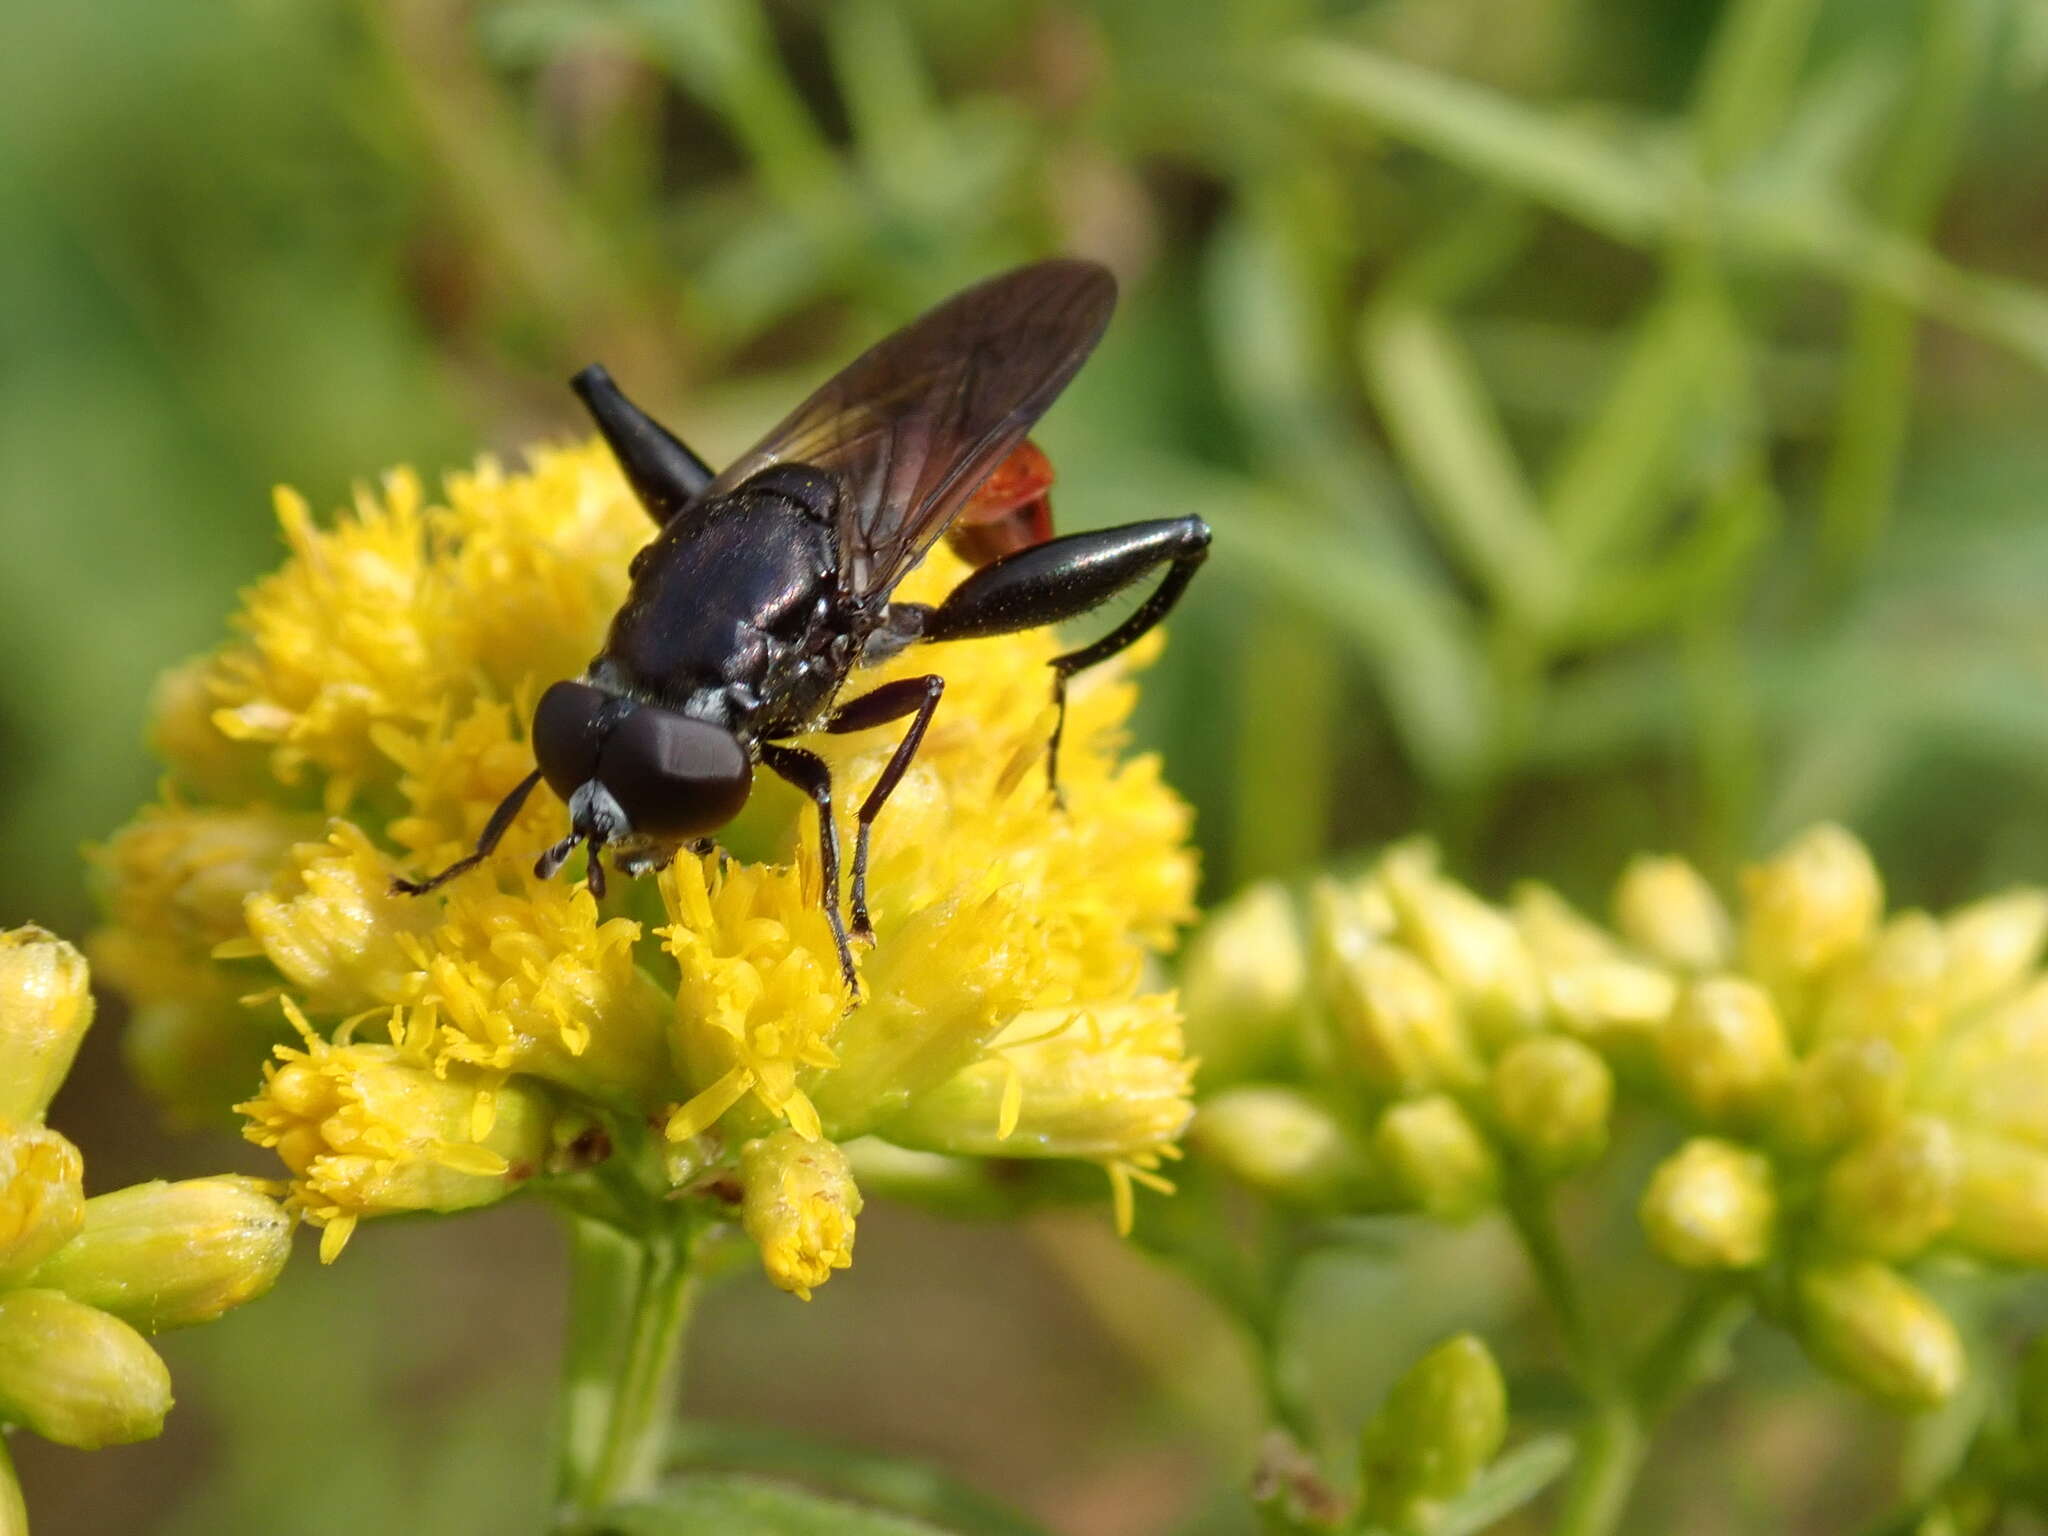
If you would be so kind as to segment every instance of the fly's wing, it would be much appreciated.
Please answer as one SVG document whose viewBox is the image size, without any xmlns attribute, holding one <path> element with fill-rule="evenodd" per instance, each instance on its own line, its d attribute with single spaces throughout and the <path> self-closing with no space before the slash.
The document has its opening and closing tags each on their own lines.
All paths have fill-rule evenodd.
<svg viewBox="0 0 2048 1536">
<path fill-rule="evenodd" d="M 872 348 L 819 389 L 754 448 L 715 477 L 705 496 L 727 493 L 776 463 L 800 463 L 837 476 L 841 484 L 840 547 L 851 589 L 857 598 L 887 593 L 937 538 L 986 476 L 1009 455 L 1078 370 L 1106 326 L 1117 294 L 1113 276 L 1096 263 L 1060 258 L 1013 270 L 963 291 Z"/>
</svg>

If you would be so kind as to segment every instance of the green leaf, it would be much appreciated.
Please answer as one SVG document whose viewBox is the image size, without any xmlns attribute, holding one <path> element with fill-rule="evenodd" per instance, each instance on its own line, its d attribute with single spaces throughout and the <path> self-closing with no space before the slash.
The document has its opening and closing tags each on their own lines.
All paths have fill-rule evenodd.
<svg viewBox="0 0 2048 1536">
<path fill-rule="evenodd" d="M 749 1474 L 721 1473 L 694 1476 L 670 1485 L 654 1496 L 616 1507 L 581 1529 L 576 1536 L 956 1536 L 999 1529 L 981 1524 L 948 1526 L 869 1507 L 857 1502 L 807 1491 L 797 1486 Z"/>
<path fill-rule="evenodd" d="M 1433 1536 L 1475 1536 L 1532 1501 L 1565 1471 L 1575 1455 L 1571 1438 L 1560 1433 L 1537 1437 L 1500 1457 L 1462 1494 L 1447 1504 L 1430 1530 Z"/>
</svg>

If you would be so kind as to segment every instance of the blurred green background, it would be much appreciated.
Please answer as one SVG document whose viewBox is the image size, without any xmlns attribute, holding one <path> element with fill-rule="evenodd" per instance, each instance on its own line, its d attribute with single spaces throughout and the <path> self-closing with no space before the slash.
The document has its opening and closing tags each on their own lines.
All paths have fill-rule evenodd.
<svg viewBox="0 0 2048 1536">
<path fill-rule="evenodd" d="M 1198 808 L 1209 896 L 1426 829 L 1482 889 L 1534 874 L 1590 900 L 1638 848 L 1683 850 L 1720 875 L 1805 821 L 1836 816 L 1869 838 L 1900 902 L 1950 901 L 2048 865 L 2048 7 L 2042 0 L 1129 0 L 1111 3 L 772 0 L 227 0 L 208 8 L 104 0 L 14 10 L 0 64 L 0 636 L 0 916 L 82 934 L 93 921 L 80 845 L 112 829 L 153 784 L 138 732 L 153 674 L 219 638 L 236 589 L 279 558 L 266 493 L 286 480 L 326 507 L 390 463 L 435 469 L 584 429 L 560 381 L 597 358 L 713 458 L 736 450 L 859 345 L 970 279 L 1056 249 L 1110 261 L 1127 293 L 1109 340 L 1045 428 L 1067 527 L 1200 511 L 1218 538 L 1148 693 L 1144 732 Z M 717 1295 L 692 1346 L 691 1408 L 733 1423 L 779 1423 L 937 1463 L 1072 1533 L 1248 1530 L 1238 1486 L 1259 1427 L 1244 1359 L 1198 1298 L 1079 1216 L 995 1231 L 885 1211 L 862 1227 L 860 1264 L 805 1309 L 750 1279 Z M 87 1457 L 25 1445 L 24 1474 L 41 1533 L 535 1529 L 562 1300 L 557 1236 L 537 1210 L 453 1222 L 379 1226 L 329 1272 L 303 1258 L 264 1306 L 169 1346 L 181 1403 L 162 1442 Z M 1785 1396 L 1705 1402 L 1682 1423 L 1638 1513 L 1645 1529 L 1838 1530 L 1878 1497 L 1895 1432 L 1760 1340 L 1755 1365 Z M 1484 1230 L 1328 1266 L 1311 1283 L 1312 1395 L 1354 1424 L 1397 1364 L 1453 1325 L 1509 1330 L 1528 1304 L 1508 1250 Z M 86 1149 L 93 1186 L 257 1161 L 222 1138 L 171 1135 L 122 1079 L 111 1008 L 54 1117 Z"/>
</svg>

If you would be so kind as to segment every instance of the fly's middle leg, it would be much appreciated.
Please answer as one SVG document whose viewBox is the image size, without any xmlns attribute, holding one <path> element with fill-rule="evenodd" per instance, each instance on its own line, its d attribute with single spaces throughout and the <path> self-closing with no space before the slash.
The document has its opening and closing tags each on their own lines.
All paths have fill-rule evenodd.
<svg viewBox="0 0 2048 1536">
<path fill-rule="evenodd" d="M 823 904 L 835 942 L 849 995 L 858 999 L 858 984 L 845 923 L 840 909 L 839 854 L 838 837 L 833 815 L 830 770 L 821 758 L 800 748 L 764 742 L 761 748 L 761 763 L 814 801 L 820 822 L 820 856 Z"/>
<path fill-rule="evenodd" d="M 874 937 L 865 894 L 872 824 L 914 758 L 944 690 L 944 679 L 936 673 L 887 683 L 839 708 L 823 725 L 828 732 L 845 733 L 871 728 L 912 714 L 914 719 L 858 811 L 858 828 L 852 880 L 853 936 L 870 943 Z"/>
</svg>

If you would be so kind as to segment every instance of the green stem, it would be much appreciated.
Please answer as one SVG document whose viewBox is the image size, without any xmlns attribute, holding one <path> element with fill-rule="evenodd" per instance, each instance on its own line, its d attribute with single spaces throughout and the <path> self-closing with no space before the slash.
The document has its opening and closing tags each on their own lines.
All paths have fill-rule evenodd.
<svg viewBox="0 0 2048 1536">
<path fill-rule="evenodd" d="M 659 1475 L 679 1368 L 681 1347 L 696 1287 L 688 1232 L 662 1230 L 634 1236 L 581 1219 L 575 1222 L 564 1429 L 560 1478 L 563 1518 L 572 1522 L 647 1490 Z"/>
<path fill-rule="evenodd" d="M 28 1536 L 29 1529 L 23 1494 L 4 1436 L 0 1436 L 0 1536 Z"/>
</svg>

